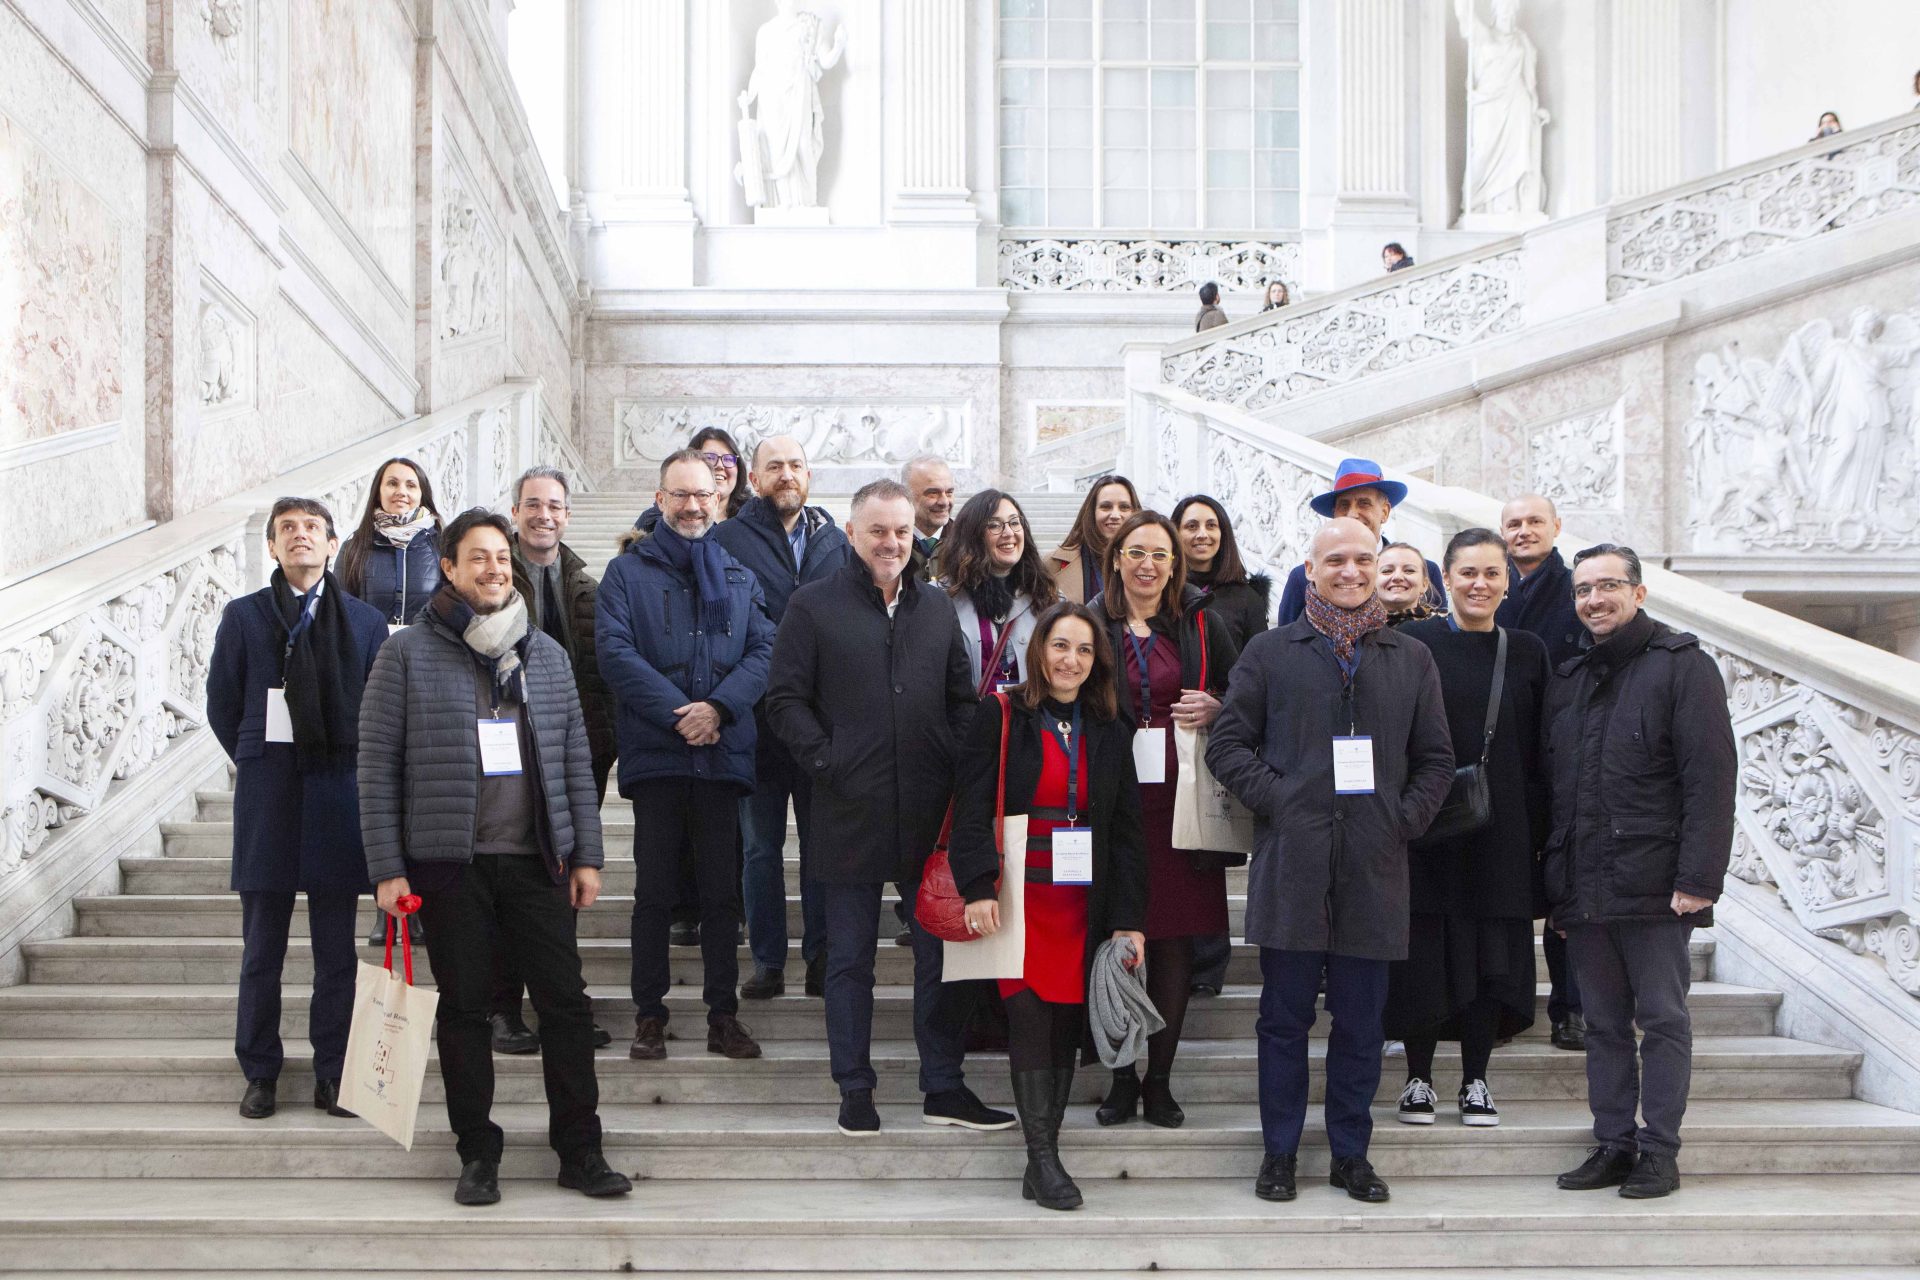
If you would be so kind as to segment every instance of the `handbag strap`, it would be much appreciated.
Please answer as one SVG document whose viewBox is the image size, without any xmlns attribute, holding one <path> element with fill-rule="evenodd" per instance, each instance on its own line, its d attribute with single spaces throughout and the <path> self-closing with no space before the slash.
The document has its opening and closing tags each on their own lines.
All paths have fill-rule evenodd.
<svg viewBox="0 0 1920 1280">
<path fill-rule="evenodd" d="M 992 697 L 1000 704 L 1002 722 L 996 787 L 994 837 L 998 849 L 1001 839 L 1001 830 L 1005 815 L 1005 799 L 1004 795 L 1007 753 L 1011 713 L 1009 695 L 995 692 Z M 948 848 L 958 796 L 950 800 L 936 847 L 943 849 Z"/>
<path fill-rule="evenodd" d="M 1483 749 L 1479 764 L 1484 767 L 1490 756 L 1490 749 L 1496 730 L 1503 690 L 1504 672 L 1508 647 L 1508 635 L 1504 628 L 1496 627 L 1497 637 L 1496 653 L 1483 741 Z"/>
<path fill-rule="evenodd" d="M 399 911 L 398 930 L 401 943 L 405 978 L 408 985 L 413 985 L 413 973 L 412 954 L 407 917 L 419 909 L 420 901 L 419 895 L 409 894 L 401 897 L 395 904 Z M 395 933 L 395 917 L 389 914 L 386 921 L 385 970 L 390 973 L 393 968 L 393 945 Z"/>
<path fill-rule="evenodd" d="M 1207 662 L 1206 611 L 1202 608 L 1196 615 L 1200 653 L 1199 664 L 1199 688 L 1203 693 L 1208 690 L 1207 679 L 1208 667 Z"/>
<path fill-rule="evenodd" d="M 983 698 L 994 692 L 995 678 L 1000 666 L 1000 662 L 1015 625 L 1011 615 L 999 630 L 984 673 L 977 688 L 977 695 Z"/>
</svg>

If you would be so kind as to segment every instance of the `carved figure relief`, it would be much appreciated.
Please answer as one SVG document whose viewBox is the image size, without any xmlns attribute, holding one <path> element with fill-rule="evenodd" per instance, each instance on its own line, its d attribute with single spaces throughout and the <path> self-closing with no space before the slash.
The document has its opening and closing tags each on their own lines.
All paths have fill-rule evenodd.
<svg viewBox="0 0 1920 1280">
<path fill-rule="evenodd" d="M 1519 0 L 1491 0 L 1491 23 L 1480 21 L 1476 0 L 1455 0 L 1456 19 L 1468 47 L 1467 119 L 1467 156 L 1462 205 L 1463 217 L 1493 216 L 1521 223 L 1545 219 L 1545 198 L 1542 133 L 1550 115 L 1540 107 L 1537 86 L 1537 52 L 1531 40 L 1517 26 Z"/>
<path fill-rule="evenodd" d="M 755 59 L 748 83 L 737 99 L 741 117 L 737 126 L 742 157 L 734 175 L 742 184 L 749 207 L 788 209 L 818 207 L 818 166 L 824 150 L 825 113 L 819 88 L 821 76 L 840 62 L 848 39 L 844 24 L 828 40 L 821 17 L 791 0 L 776 0 L 777 13 L 757 30 L 754 43 Z"/>
<path fill-rule="evenodd" d="M 214 302 L 203 303 L 198 329 L 199 355 L 197 368 L 200 400 L 203 407 L 214 408 L 238 399 L 241 394 L 240 336 L 231 317 Z"/>
<path fill-rule="evenodd" d="M 1920 310 L 1888 315 L 1864 306 L 1852 313 L 1842 334 L 1827 319 L 1812 321 L 1790 335 L 1773 363 L 1741 355 L 1734 344 L 1699 357 L 1693 379 L 1695 409 L 1684 430 L 1690 544 L 1696 551 L 1880 549 L 1920 545 L 1920 484 L 1914 473 L 1920 442 L 1915 392 L 1920 380 Z"/>
<path fill-rule="evenodd" d="M 441 218 L 441 244 L 437 273 L 441 290 L 441 338 L 453 339 L 491 332 L 502 319 L 498 243 L 483 211 L 461 182 L 449 180 Z"/>
<path fill-rule="evenodd" d="M 1607 406 L 1577 414 L 1562 421 L 1534 429 L 1527 436 L 1528 486 L 1567 511 L 1619 511 L 1623 503 L 1622 453 L 1625 406 L 1623 397 Z"/>
<path fill-rule="evenodd" d="M 223 44 L 223 48 L 232 49 L 228 42 L 241 33 L 244 16 L 243 0 L 201 0 L 200 10 L 202 18 L 215 38 Z"/>
<path fill-rule="evenodd" d="M 970 461 L 967 449 L 970 409 L 965 401 L 911 404 L 806 402 L 765 404 L 622 400 L 615 406 L 617 463 L 626 466 L 654 466 L 708 425 L 724 429 L 747 450 L 757 441 L 781 433 L 801 440 L 812 467 L 857 466 L 896 466 L 920 454 L 934 453 L 962 466 Z"/>
</svg>

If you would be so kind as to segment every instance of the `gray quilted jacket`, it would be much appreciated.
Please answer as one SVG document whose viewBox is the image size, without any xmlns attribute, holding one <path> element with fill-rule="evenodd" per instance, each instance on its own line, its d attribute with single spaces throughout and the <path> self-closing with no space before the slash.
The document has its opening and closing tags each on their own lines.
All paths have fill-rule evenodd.
<svg viewBox="0 0 1920 1280">
<path fill-rule="evenodd" d="M 407 875 L 406 862 L 468 862 L 472 858 L 480 765 L 475 709 L 481 670 L 467 645 L 429 611 L 382 646 L 366 682 L 359 724 L 358 780 L 361 828 L 371 882 Z M 545 801 L 545 821 L 538 823 L 546 862 L 558 881 L 571 866 L 603 867 L 602 833 L 587 733 L 568 656 L 559 644 L 536 630 L 525 652 L 529 716 Z"/>
</svg>

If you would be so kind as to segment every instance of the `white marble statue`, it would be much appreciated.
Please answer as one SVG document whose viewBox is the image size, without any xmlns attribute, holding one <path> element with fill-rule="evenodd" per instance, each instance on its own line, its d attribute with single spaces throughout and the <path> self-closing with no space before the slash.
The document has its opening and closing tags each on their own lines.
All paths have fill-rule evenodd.
<svg viewBox="0 0 1920 1280">
<path fill-rule="evenodd" d="M 758 29 L 754 41 L 755 61 L 746 89 L 739 95 L 741 162 L 737 172 L 750 206 L 788 209 L 818 207 L 817 169 L 824 150 L 824 112 L 818 82 L 825 71 L 840 63 L 848 37 L 843 23 L 827 41 L 821 17 L 789 0 L 776 0 L 778 13 Z M 747 114 L 757 104 L 757 115 Z"/>
<path fill-rule="evenodd" d="M 1491 0 L 1492 24 L 1479 20 L 1476 0 L 1454 0 L 1461 35 L 1468 42 L 1467 155 L 1462 207 L 1463 219 L 1496 218 L 1521 223 L 1545 219 L 1545 191 L 1541 132 L 1550 115 L 1540 107 L 1536 81 L 1537 55 L 1532 41 L 1517 28 L 1518 0 Z"/>
</svg>

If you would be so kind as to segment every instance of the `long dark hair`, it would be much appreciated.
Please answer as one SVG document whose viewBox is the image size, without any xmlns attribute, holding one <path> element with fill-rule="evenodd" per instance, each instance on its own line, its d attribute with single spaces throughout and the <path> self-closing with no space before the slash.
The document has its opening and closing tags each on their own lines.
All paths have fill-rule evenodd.
<svg viewBox="0 0 1920 1280">
<path fill-rule="evenodd" d="M 976 593 L 992 575 L 985 526 L 1003 500 L 1012 504 L 1025 533 L 1022 554 L 1006 578 L 1011 593 L 1027 592 L 1036 614 L 1054 604 L 1060 598 L 1057 584 L 1044 566 L 1023 510 L 1011 494 L 995 489 L 986 489 L 972 496 L 962 507 L 941 539 L 940 565 L 950 597 Z"/>
<path fill-rule="evenodd" d="M 716 442 L 724 446 L 724 451 L 731 454 L 736 458 L 734 483 L 731 492 L 726 496 L 725 517 L 732 518 L 751 496 L 748 479 L 748 460 L 728 432 L 718 427 L 710 426 L 702 429 L 691 438 L 687 447 L 698 452 L 705 443 Z"/>
<path fill-rule="evenodd" d="M 436 507 L 430 478 L 424 467 L 410 458 L 397 456 L 384 461 L 375 471 L 362 515 L 339 559 L 334 571 L 342 587 L 350 594 L 358 596 L 364 586 L 364 568 L 375 534 L 375 517 L 382 509 L 380 503 L 380 490 L 386 471 L 396 464 L 406 465 L 415 473 L 420 489 L 420 506 L 433 514 L 437 522 L 444 523 Z"/>
<path fill-rule="evenodd" d="M 1105 474 L 1094 481 L 1082 503 L 1071 530 L 1061 545 L 1062 550 L 1082 549 L 1083 553 L 1103 559 L 1106 549 L 1105 542 L 1098 530 L 1097 511 L 1099 496 L 1104 488 L 1114 485 L 1122 486 L 1128 494 L 1136 513 L 1143 509 L 1137 490 L 1131 481 L 1119 474 Z"/>
<path fill-rule="evenodd" d="M 1170 576 L 1164 587 L 1157 615 L 1164 623 L 1176 625 L 1181 615 L 1186 573 L 1176 527 L 1165 515 L 1144 509 L 1128 519 L 1115 534 L 1105 553 L 1103 564 L 1105 586 L 1101 598 L 1108 619 L 1124 623 L 1130 616 L 1117 555 L 1134 533 L 1146 527 L 1157 527 L 1167 534 L 1171 553 Z"/>
<path fill-rule="evenodd" d="M 1044 653 L 1052 631 L 1064 620 L 1077 619 L 1086 623 L 1092 631 L 1094 656 L 1093 667 L 1079 693 L 1079 700 L 1100 720 L 1111 721 L 1118 716 L 1115 658 L 1104 627 L 1092 611 L 1083 604 L 1062 600 L 1040 616 L 1028 644 L 1025 661 L 1026 679 L 1009 695 L 1028 709 L 1037 709 L 1050 694 L 1050 686 L 1044 673 Z"/>
<path fill-rule="evenodd" d="M 1219 549 L 1216 553 L 1209 573 L 1213 585 L 1218 586 L 1247 579 L 1248 575 L 1237 549 L 1237 542 L 1230 519 L 1221 504 L 1210 495 L 1196 494 L 1184 498 L 1174 507 L 1170 522 L 1178 529 L 1188 509 L 1195 504 L 1203 504 L 1210 508 L 1217 518 L 1220 528 Z M 1177 539 L 1175 551 L 1184 556 Z"/>
</svg>

